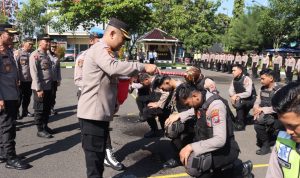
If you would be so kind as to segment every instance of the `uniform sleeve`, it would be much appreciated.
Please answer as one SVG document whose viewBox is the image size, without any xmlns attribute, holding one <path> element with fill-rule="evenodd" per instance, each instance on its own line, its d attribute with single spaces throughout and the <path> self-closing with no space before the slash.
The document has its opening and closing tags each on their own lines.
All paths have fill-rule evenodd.
<svg viewBox="0 0 300 178">
<path fill-rule="evenodd" d="M 294 71 L 296 63 L 296 61 L 293 57 L 292 69 L 292 73 Z"/>
<path fill-rule="evenodd" d="M 38 72 L 38 68 L 37 55 L 36 53 L 32 53 L 30 56 L 29 60 L 30 72 L 32 78 L 32 82 L 34 87 L 33 89 L 37 91 L 38 91 L 42 90 L 40 76 L 39 78 Z"/>
<path fill-rule="evenodd" d="M 76 86 L 81 87 L 82 85 L 82 75 L 80 75 L 80 70 L 82 70 L 82 68 L 80 68 L 78 62 L 79 64 L 79 61 L 83 55 L 84 54 L 80 54 L 77 58 L 75 62 L 74 75 L 74 82 Z"/>
<path fill-rule="evenodd" d="M 224 104 L 219 100 L 212 102 L 207 111 L 207 115 L 211 120 L 212 125 L 213 129 L 213 137 L 209 139 L 196 142 L 192 143 L 191 145 L 195 154 L 195 155 L 199 155 L 219 149 L 225 145 L 227 136 L 226 124 L 226 108 Z"/>
<path fill-rule="evenodd" d="M 229 88 L 229 95 L 230 97 L 236 94 L 235 89 L 234 91 L 233 81 L 232 81 Z"/>
<path fill-rule="evenodd" d="M 88 53 L 87 56 L 91 57 L 96 64 L 106 73 L 110 76 L 119 75 L 123 75 L 125 76 L 129 75 L 136 74 L 139 72 L 144 71 L 144 64 L 136 62 L 119 61 L 115 60 L 114 59 L 112 56 L 110 56 L 108 52 L 101 52 L 94 50 L 97 48 L 93 48 L 90 50 L 93 50 L 92 53 Z M 107 49 L 103 49 L 101 50 L 105 50 Z"/>
<path fill-rule="evenodd" d="M 239 96 L 241 98 L 247 98 L 251 96 L 252 92 L 252 88 L 253 84 L 252 86 L 252 81 L 247 75 L 244 80 L 244 87 L 246 90 L 245 92 L 239 93 L 236 95 Z"/>
<path fill-rule="evenodd" d="M 162 94 L 158 102 L 157 103 L 160 108 L 163 109 L 166 103 L 167 99 L 169 95 L 169 92 L 165 92 L 161 90 L 157 92 L 160 92 Z"/>
<path fill-rule="evenodd" d="M 194 116 L 195 116 L 195 113 L 194 108 L 191 108 L 187 110 L 179 113 L 179 117 L 181 122 L 183 123 L 190 119 Z"/>
<path fill-rule="evenodd" d="M 281 57 L 279 57 L 279 65 L 280 69 L 282 66 L 283 58 Z"/>
<path fill-rule="evenodd" d="M 275 145 L 274 147 L 271 154 L 269 162 L 269 165 L 267 170 L 266 177 L 264 178 L 283 178 L 283 174 L 278 162 L 277 157 L 277 153 Z"/>
<path fill-rule="evenodd" d="M 261 88 L 258 93 L 259 93 L 256 97 L 255 104 L 254 102 L 254 107 L 252 108 L 258 108 L 261 103 L 260 92 L 261 94 Z"/>
</svg>

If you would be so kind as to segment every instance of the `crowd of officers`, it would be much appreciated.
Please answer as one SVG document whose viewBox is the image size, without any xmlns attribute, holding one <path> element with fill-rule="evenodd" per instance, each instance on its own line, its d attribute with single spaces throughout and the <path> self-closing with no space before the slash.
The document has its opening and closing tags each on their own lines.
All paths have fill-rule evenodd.
<svg viewBox="0 0 300 178">
<path fill-rule="evenodd" d="M 288 83 L 292 81 L 294 72 L 298 73 L 297 74 L 297 81 L 300 81 L 300 60 L 295 60 L 295 54 L 291 53 L 287 53 L 285 57 L 280 54 L 282 53 L 276 52 L 272 55 L 268 53 L 264 53 L 260 55 L 255 51 L 249 54 L 245 53 L 238 53 L 234 54 L 225 52 L 220 53 L 216 53 L 208 52 L 202 54 L 198 52 L 195 53 L 193 59 L 194 66 L 205 69 L 209 69 L 215 71 L 232 73 L 232 66 L 235 64 L 239 64 L 244 67 L 244 71 L 246 74 L 249 66 L 251 70 L 253 78 L 258 78 L 258 69 L 260 68 L 261 70 L 269 68 L 273 69 L 275 73 L 275 81 L 277 82 L 281 81 L 280 75 L 280 71 L 283 69 L 286 75 L 285 82 Z"/>
<path fill-rule="evenodd" d="M 25 117 L 34 117 L 35 123 L 37 127 L 37 136 L 44 138 L 53 138 L 54 131 L 48 127 L 49 116 L 51 113 L 56 114 L 53 109 L 55 104 L 56 91 L 58 86 L 60 85 L 61 78 L 60 65 L 57 55 L 57 42 L 50 42 L 51 40 L 49 36 L 45 34 L 38 37 L 38 44 L 37 49 L 33 51 L 33 39 L 25 38 L 22 42 L 20 49 L 14 48 L 14 36 L 19 33 L 14 29 L 12 25 L 6 24 L 0 24 L 0 134 L 0 163 L 6 162 L 6 168 L 22 170 L 32 167 L 22 159 L 24 158 L 16 154 L 15 143 L 17 119 L 21 119 Z M 34 115 L 27 110 L 30 103 L 32 92 L 33 94 L 33 102 Z M 19 107 L 21 111 L 19 113 Z"/>
</svg>

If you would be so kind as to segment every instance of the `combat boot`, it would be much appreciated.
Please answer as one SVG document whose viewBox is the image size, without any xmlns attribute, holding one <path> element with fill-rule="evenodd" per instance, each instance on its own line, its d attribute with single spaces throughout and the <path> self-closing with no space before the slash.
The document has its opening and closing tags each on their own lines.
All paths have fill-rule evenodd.
<svg viewBox="0 0 300 178">
<path fill-rule="evenodd" d="M 268 141 L 267 141 L 263 143 L 262 147 L 258 150 L 256 152 L 257 155 L 265 155 L 269 153 L 271 153 L 270 145 Z"/>
<path fill-rule="evenodd" d="M 121 162 L 117 161 L 112 150 L 113 149 L 106 149 L 105 151 L 106 155 L 104 160 L 104 164 L 105 166 L 113 168 L 115 170 L 120 171 L 124 169 L 125 167 Z"/>
<path fill-rule="evenodd" d="M 245 162 L 243 162 L 243 171 L 242 169 L 243 177 L 246 178 L 251 178 L 254 176 L 252 175 L 253 163 L 249 160 Z"/>
</svg>

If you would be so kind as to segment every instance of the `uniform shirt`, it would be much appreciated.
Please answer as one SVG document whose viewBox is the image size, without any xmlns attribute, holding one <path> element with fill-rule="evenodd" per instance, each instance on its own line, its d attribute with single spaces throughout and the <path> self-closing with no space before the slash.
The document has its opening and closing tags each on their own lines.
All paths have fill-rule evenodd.
<svg viewBox="0 0 300 178">
<path fill-rule="evenodd" d="M 248 55 L 243 55 L 241 61 L 244 62 L 245 67 L 246 66 L 248 61 Z"/>
<path fill-rule="evenodd" d="M 277 55 L 279 56 L 275 57 L 274 58 L 273 63 L 273 67 L 275 64 L 279 64 L 279 68 L 283 67 L 282 66 L 282 62 L 283 60 L 282 56 Z"/>
<path fill-rule="evenodd" d="M 214 61 L 215 58 L 215 54 L 210 54 L 209 58 L 211 60 L 209 61 Z"/>
<path fill-rule="evenodd" d="M 259 89 L 259 93 L 256 97 L 255 104 L 254 102 L 254 107 L 252 108 L 257 108 L 261 106 L 259 106 L 261 103 L 261 99 L 260 92 L 261 94 L 261 89 Z M 273 107 L 261 107 L 262 110 L 264 114 L 270 114 L 275 113 L 275 110 L 274 112 Z M 274 87 L 278 86 L 277 82 L 276 84 L 275 82 L 274 85 L 272 88 L 268 89 L 269 91 L 274 89 Z"/>
<path fill-rule="evenodd" d="M 19 73 L 20 81 L 23 82 L 31 82 L 32 80 L 30 72 L 29 62 L 29 58 L 31 53 L 29 52 L 27 52 L 22 49 L 19 49 L 15 54 L 15 59 L 17 62 L 18 69 Z"/>
<path fill-rule="evenodd" d="M 38 49 L 37 48 L 30 56 L 29 64 L 30 66 L 30 73 L 32 78 L 32 82 L 31 89 L 38 91 L 45 90 L 51 90 L 52 76 L 52 64 L 47 52 L 43 52 L 42 50 Z"/>
<path fill-rule="evenodd" d="M 258 65 L 260 57 L 258 55 L 254 55 L 253 57 L 252 55 L 252 67 L 258 67 Z M 254 63 L 256 63 L 256 66 L 253 66 Z"/>
<path fill-rule="evenodd" d="M 55 81 L 61 81 L 61 73 L 60 62 L 58 58 L 58 57 L 53 54 L 53 55 L 49 52 L 48 51 L 48 55 L 50 58 L 52 66 L 52 80 Z"/>
<path fill-rule="evenodd" d="M 154 57 L 154 56 L 153 52 L 149 52 L 148 54 L 148 58 L 151 59 L 155 58 Z"/>
<path fill-rule="evenodd" d="M 84 59 L 87 51 L 88 50 L 84 51 L 79 55 L 78 56 L 75 63 L 74 76 L 74 81 L 75 85 L 79 87 L 80 91 L 83 84 L 82 83 L 82 70 L 84 62 Z"/>
<path fill-rule="evenodd" d="M 241 64 L 242 58 L 242 56 L 240 55 L 236 55 L 235 58 L 235 63 Z"/>
<path fill-rule="evenodd" d="M 244 79 L 244 83 L 243 87 L 244 87 L 246 91 L 242 93 L 239 93 L 237 94 L 234 89 L 233 82 L 233 80 L 231 83 L 229 89 L 229 93 L 230 97 L 236 94 L 239 98 L 247 98 L 251 96 L 252 92 L 252 83 L 253 83 L 251 78 L 247 76 L 246 75 Z"/>
<path fill-rule="evenodd" d="M 19 95 L 18 84 L 17 84 L 19 80 L 17 65 L 12 53 L 9 50 L 5 53 L 7 54 L 0 54 L 0 100 L 18 100 Z"/>
<path fill-rule="evenodd" d="M 282 170 L 278 162 L 278 159 L 276 146 L 275 145 L 270 156 L 269 165 L 267 170 L 266 177 L 264 178 L 283 178 L 283 175 Z"/>
<path fill-rule="evenodd" d="M 213 130 L 213 137 L 206 140 L 202 140 L 191 144 L 193 150 L 195 154 L 195 155 L 199 155 L 217 150 L 224 146 L 226 141 L 227 135 L 226 124 L 226 115 L 227 115 L 226 111 L 226 107 L 222 101 L 220 100 L 214 100 L 209 106 L 206 112 L 206 116 L 207 124 L 212 126 Z M 206 96 L 207 99 L 212 96 L 212 93 L 208 92 L 207 91 Z"/>
<path fill-rule="evenodd" d="M 292 72 L 293 71 L 295 67 L 296 61 L 292 56 L 291 58 L 287 58 L 285 63 L 286 69 L 287 71 L 287 67 L 291 67 L 292 68 Z"/>
<path fill-rule="evenodd" d="M 263 58 L 262 61 L 262 65 L 265 64 L 266 64 L 266 68 L 270 67 L 269 66 L 269 61 L 270 61 L 268 56 L 267 56 Z"/>
<path fill-rule="evenodd" d="M 298 72 L 300 72 L 300 60 L 298 58 L 297 63 L 295 67 Z"/>
<path fill-rule="evenodd" d="M 122 75 L 124 76 L 131 75 L 135 75 L 139 72 L 144 70 L 144 64 L 139 63 L 135 62 L 122 62 L 115 60 L 113 53 L 108 45 L 102 40 L 101 40 L 87 50 L 85 58 L 83 67 L 82 84 L 82 93 L 78 103 L 77 115 L 79 118 L 92 120 L 105 121 L 111 121 L 116 108 L 117 94 L 118 77 Z"/>
</svg>

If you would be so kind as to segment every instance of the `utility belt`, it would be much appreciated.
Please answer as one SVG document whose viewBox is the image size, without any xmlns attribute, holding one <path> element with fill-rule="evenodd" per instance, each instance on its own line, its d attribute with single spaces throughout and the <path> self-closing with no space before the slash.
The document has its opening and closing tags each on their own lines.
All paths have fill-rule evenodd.
<svg viewBox="0 0 300 178">
<path fill-rule="evenodd" d="M 250 97 L 246 98 L 241 98 L 235 102 L 234 108 L 238 110 L 246 106 L 248 106 L 253 107 L 256 97 L 256 95 L 251 95 Z"/>
<path fill-rule="evenodd" d="M 270 114 L 267 114 L 261 113 L 258 118 L 257 118 L 255 122 L 258 124 L 263 125 L 272 125 L 274 123 L 275 119 L 274 115 Z"/>
<path fill-rule="evenodd" d="M 210 172 L 224 171 L 238 159 L 238 157 L 240 150 L 238 146 L 238 145 L 234 139 L 234 137 L 230 138 L 226 138 L 231 140 L 228 140 L 224 147 L 219 149 L 215 151 L 195 156 L 193 152 L 191 154 L 188 159 L 187 165 L 186 167 L 186 171 L 190 176 L 197 177 L 202 175 L 203 173 Z M 228 147 L 227 150 L 225 147 Z"/>
</svg>

